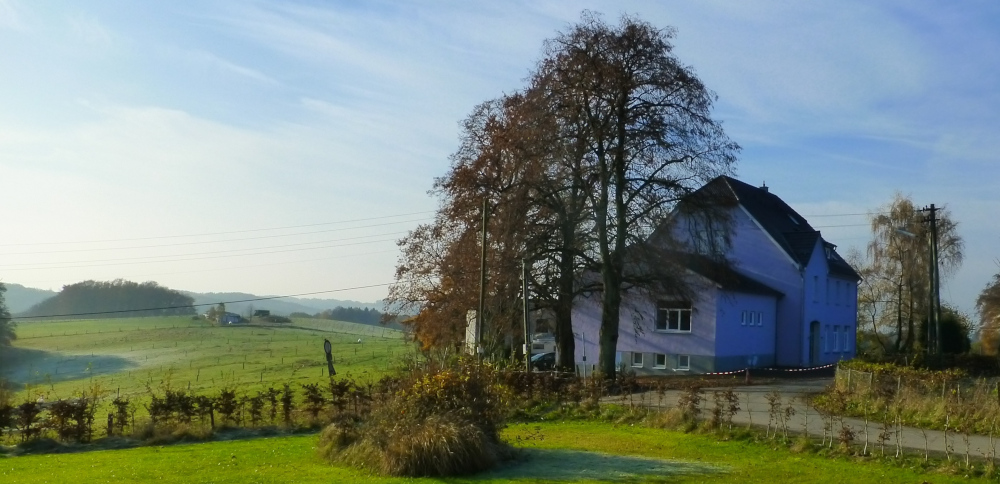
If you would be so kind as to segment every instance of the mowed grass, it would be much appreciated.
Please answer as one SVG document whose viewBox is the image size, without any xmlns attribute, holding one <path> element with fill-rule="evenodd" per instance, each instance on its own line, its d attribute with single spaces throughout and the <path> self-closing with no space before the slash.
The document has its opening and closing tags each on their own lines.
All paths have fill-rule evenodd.
<svg viewBox="0 0 1000 484">
<path fill-rule="evenodd" d="M 248 392 L 289 383 L 306 383 L 326 381 L 326 364 L 322 341 L 329 339 L 332 343 L 335 366 L 339 376 L 349 375 L 361 381 L 377 380 L 402 358 L 413 353 L 413 345 L 404 341 L 402 332 L 391 329 L 330 320 L 297 319 L 288 325 L 216 326 L 204 320 L 193 320 L 188 317 L 19 322 L 15 346 L 0 353 L 0 377 L 12 382 L 21 395 L 29 397 L 66 398 L 98 386 L 111 395 L 147 395 L 147 387 L 156 390 L 169 386 L 204 393 L 230 386 Z"/>
<path fill-rule="evenodd" d="M 881 463 L 862 463 L 843 458 L 829 458 L 808 454 L 794 454 L 782 448 L 773 451 L 765 445 L 740 442 L 721 442 L 707 436 L 593 422 L 518 424 L 506 430 L 506 437 L 522 448 L 522 459 L 506 467 L 479 475 L 446 479 L 402 479 L 374 477 L 353 469 L 330 466 L 316 456 L 316 434 L 117 450 L 0 458 L 0 482 L 23 483 L 63 482 L 268 483 L 395 482 L 636 482 L 857 483 L 968 482 L 972 479 L 942 474 L 927 475 Z"/>
</svg>

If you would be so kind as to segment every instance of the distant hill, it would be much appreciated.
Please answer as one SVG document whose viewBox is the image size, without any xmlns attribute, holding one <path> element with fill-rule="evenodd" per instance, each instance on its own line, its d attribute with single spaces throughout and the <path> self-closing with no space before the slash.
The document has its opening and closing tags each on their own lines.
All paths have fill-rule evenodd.
<svg viewBox="0 0 1000 484">
<path fill-rule="evenodd" d="M 363 302 L 351 300 L 285 297 L 276 299 L 256 300 L 266 296 L 237 292 L 201 293 L 189 291 L 177 291 L 192 298 L 195 309 L 198 313 L 204 313 L 211 306 L 225 301 L 227 311 L 245 315 L 252 308 L 256 310 L 269 310 L 273 315 L 287 316 L 293 313 L 304 313 L 313 315 L 338 308 L 356 308 L 383 311 L 382 301 L 370 302 Z M 23 315 L 32 307 L 58 294 L 57 292 L 26 287 L 18 284 L 8 283 L 5 297 L 10 312 L 16 316 Z M 246 302 L 232 302 L 250 300 Z"/>
<path fill-rule="evenodd" d="M 64 286 L 59 293 L 36 304 L 18 316 L 25 317 L 46 318 L 50 316 L 69 315 L 80 318 L 108 318 L 154 316 L 192 315 L 196 313 L 191 297 L 153 282 L 138 283 L 121 279 L 110 281 L 94 281 L 90 280 Z"/>
<path fill-rule="evenodd" d="M 17 314 L 26 311 L 33 306 L 43 301 L 56 295 L 58 293 L 53 291 L 26 287 L 20 284 L 8 283 L 4 283 L 7 290 L 4 296 L 7 307 L 11 314 Z"/>
</svg>

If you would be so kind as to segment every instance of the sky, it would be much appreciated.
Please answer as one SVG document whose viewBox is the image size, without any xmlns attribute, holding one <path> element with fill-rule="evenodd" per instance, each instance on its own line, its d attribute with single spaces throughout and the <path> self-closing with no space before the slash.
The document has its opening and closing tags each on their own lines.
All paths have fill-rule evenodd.
<svg viewBox="0 0 1000 484">
<path fill-rule="evenodd" d="M 676 27 L 675 52 L 718 97 L 713 114 L 742 149 L 735 175 L 750 184 L 766 184 L 844 252 L 868 243 L 867 214 L 888 203 L 897 190 L 922 205 L 946 206 L 965 241 L 965 263 L 942 284 L 942 299 L 973 315 L 975 298 L 1000 267 L 1000 182 L 1000 3 L 993 1 L 526 1 L 492 2 L 454 1 L 177 1 L 165 2 L 0 0 L 0 281 L 53 290 L 84 280 L 153 280 L 171 288 L 202 292 L 234 291 L 374 301 L 385 296 L 399 255 L 395 242 L 416 225 L 431 220 L 438 201 L 427 194 L 435 177 L 443 175 L 458 144 L 459 123 L 480 103 L 520 89 L 548 40 L 578 21 L 584 9 L 601 13 L 610 24 L 626 13 L 661 27 Z"/>
</svg>

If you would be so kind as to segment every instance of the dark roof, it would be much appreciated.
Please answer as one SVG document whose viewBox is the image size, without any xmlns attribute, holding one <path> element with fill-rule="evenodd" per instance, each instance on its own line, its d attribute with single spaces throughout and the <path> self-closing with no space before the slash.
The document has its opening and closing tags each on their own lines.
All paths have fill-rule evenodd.
<svg viewBox="0 0 1000 484">
<path fill-rule="evenodd" d="M 725 290 L 744 293 L 769 295 L 783 298 L 784 293 L 741 273 L 735 271 L 727 265 L 704 256 L 693 254 L 685 254 L 683 258 L 684 264 L 690 270 L 718 284 Z"/>
<path fill-rule="evenodd" d="M 807 265 L 818 240 L 822 240 L 820 232 L 811 227 L 808 221 L 765 187 L 756 187 L 727 176 L 721 176 L 714 179 L 699 190 L 710 190 L 715 193 L 726 192 L 742 205 L 780 247 L 794 260 L 803 266 Z M 831 273 L 856 280 L 860 280 L 860 276 L 836 251 L 834 245 L 823 242 L 831 248 L 827 259 Z"/>
</svg>

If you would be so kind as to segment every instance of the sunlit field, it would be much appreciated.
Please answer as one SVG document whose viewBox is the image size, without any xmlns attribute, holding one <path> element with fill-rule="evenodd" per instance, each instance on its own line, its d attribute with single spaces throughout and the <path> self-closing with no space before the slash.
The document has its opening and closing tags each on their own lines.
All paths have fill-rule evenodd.
<svg viewBox="0 0 1000 484">
<path fill-rule="evenodd" d="M 0 353 L 0 377 L 8 380 L 21 398 L 41 396 L 47 398 L 65 398 L 97 388 L 110 395 L 136 395 L 168 385 L 172 388 L 204 392 L 229 386 L 249 391 L 290 383 L 307 383 L 325 380 L 327 370 L 323 348 L 324 338 L 332 342 L 335 367 L 339 375 L 349 375 L 361 381 L 378 379 L 402 358 L 413 354 L 412 344 L 405 342 L 401 332 L 393 329 L 330 320 L 296 319 L 290 324 L 219 326 L 202 319 L 186 317 L 28 322 L 19 323 L 15 346 Z"/>
</svg>

